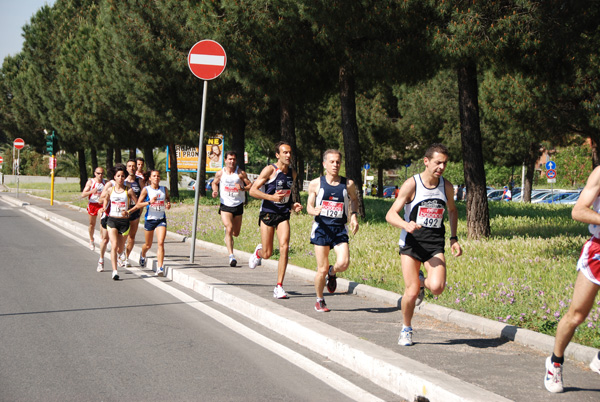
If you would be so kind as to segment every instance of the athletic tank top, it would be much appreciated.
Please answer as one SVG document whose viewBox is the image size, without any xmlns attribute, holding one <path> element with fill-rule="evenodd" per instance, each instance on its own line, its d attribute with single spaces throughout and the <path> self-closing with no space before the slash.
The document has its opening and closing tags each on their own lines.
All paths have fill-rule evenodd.
<svg viewBox="0 0 600 402">
<path fill-rule="evenodd" d="M 273 194 L 282 189 L 285 193 L 285 198 L 280 202 L 274 202 L 267 200 L 262 200 L 260 211 L 263 212 L 282 214 L 290 212 L 291 202 L 291 190 L 293 183 L 293 177 L 291 168 L 288 169 L 288 173 L 286 174 L 278 168 L 276 164 L 273 164 L 276 170 L 275 176 L 262 186 L 260 190 L 267 194 Z"/>
<path fill-rule="evenodd" d="M 339 185 L 333 186 L 328 183 L 325 176 L 321 176 L 320 181 L 320 187 L 317 193 L 316 205 L 322 207 L 320 215 L 316 216 L 314 219 L 317 223 L 329 226 L 344 226 L 347 222 L 349 199 L 347 190 L 346 177 L 341 177 Z"/>
<path fill-rule="evenodd" d="M 588 228 L 590 233 L 596 238 L 600 238 L 600 225 L 590 224 L 589 224 Z M 600 195 L 594 202 L 592 207 L 594 211 L 600 213 Z"/>
<path fill-rule="evenodd" d="M 222 175 L 219 184 L 220 202 L 224 205 L 231 207 L 236 207 L 244 202 L 244 195 L 240 189 L 236 188 L 235 184 L 239 184 L 242 188 L 245 185 L 239 176 L 238 171 L 238 167 L 236 167 L 235 172 L 231 174 L 227 174 L 223 168 Z"/>
<path fill-rule="evenodd" d="M 155 201 L 149 204 L 145 216 L 145 220 L 157 220 L 165 218 L 165 204 L 166 198 L 165 187 L 161 186 L 157 189 L 155 189 L 150 186 L 146 186 L 147 196 L 145 201 L 149 202 L 155 197 L 157 197 Z"/>
<path fill-rule="evenodd" d="M 444 243 L 445 229 L 443 220 L 447 199 L 445 192 L 445 183 L 443 177 L 440 177 L 438 185 L 433 188 L 427 188 L 423 183 L 419 173 L 413 176 L 416 184 L 414 199 L 404 207 L 404 220 L 408 222 L 413 221 L 422 226 L 422 228 L 413 232 L 412 234 L 402 230 L 399 243 L 402 248 L 407 242 Z"/>
<path fill-rule="evenodd" d="M 100 196 L 104 188 L 105 182 L 104 178 L 100 183 L 95 180 L 92 180 L 93 183 L 90 189 L 94 191 L 93 193 L 89 195 L 89 199 L 88 203 L 100 203 Z"/>
<path fill-rule="evenodd" d="M 139 198 L 142 188 L 139 183 L 139 178 L 138 179 L 137 176 L 135 180 L 130 182 L 130 181 L 125 180 L 125 185 L 133 190 L 133 191 L 136 196 L 136 198 Z M 130 201 L 133 203 L 133 200 Z"/>
<path fill-rule="evenodd" d="M 112 186 L 110 197 L 110 206 L 109 217 L 117 218 L 122 219 L 127 219 L 121 214 L 128 210 L 128 201 L 127 186 L 122 192 L 117 192 L 114 185 Z"/>
</svg>

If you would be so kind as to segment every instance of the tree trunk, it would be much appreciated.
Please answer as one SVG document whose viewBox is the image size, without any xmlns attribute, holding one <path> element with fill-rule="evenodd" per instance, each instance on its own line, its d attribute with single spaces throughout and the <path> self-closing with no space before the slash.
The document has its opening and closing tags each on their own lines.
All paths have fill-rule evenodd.
<svg viewBox="0 0 600 402">
<path fill-rule="evenodd" d="M 178 187 L 178 172 L 175 148 L 176 150 L 174 141 L 170 140 L 168 145 L 169 149 L 173 152 L 169 152 L 169 164 L 170 168 L 169 181 L 169 192 L 171 197 L 175 198 L 179 198 Z"/>
<path fill-rule="evenodd" d="M 599 130 L 592 130 L 594 131 L 590 133 L 590 141 L 592 153 L 592 165 L 593 163 L 592 169 L 600 165 L 600 152 L 599 148 L 600 142 L 600 132 L 597 131 Z"/>
<path fill-rule="evenodd" d="M 82 192 L 85 187 L 88 178 L 87 175 L 87 170 L 85 154 L 85 149 L 81 148 L 77 150 L 78 156 L 78 161 L 80 180 L 80 192 L 81 190 Z"/>
<path fill-rule="evenodd" d="M 354 77 L 351 69 L 341 65 L 339 71 L 340 98 L 341 104 L 341 121 L 344 145 L 344 150 L 346 177 L 354 181 L 357 191 L 359 205 L 358 208 L 359 217 L 365 218 L 365 212 L 362 188 L 360 147 L 357 122 L 356 118 L 355 87 Z"/>
<path fill-rule="evenodd" d="M 146 170 L 154 170 L 155 168 L 155 163 L 153 153 L 153 148 L 150 146 L 145 146 L 143 150 L 144 157 L 145 161 Z"/>
<path fill-rule="evenodd" d="M 298 151 L 296 145 L 295 120 L 295 111 L 294 104 L 287 99 L 282 98 L 280 101 L 281 135 L 281 139 L 289 143 L 292 149 L 291 168 L 295 170 L 297 174 L 296 179 L 292 188 L 292 202 L 300 202 L 300 191 L 302 187 L 300 180 L 301 175 L 298 168 Z"/>
<path fill-rule="evenodd" d="M 122 154 L 121 149 L 117 147 L 117 148 L 114 149 L 115 153 L 115 155 L 114 159 L 115 165 L 120 163 L 121 165 L 122 163 Z"/>
<path fill-rule="evenodd" d="M 92 172 L 99 166 L 98 162 L 97 151 L 96 147 L 92 145 L 90 148 L 91 154 Z"/>
<path fill-rule="evenodd" d="M 233 112 L 232 119 L 232 125 L 231 129 L 232 135 L 232 139 L 231 150 L 236 152 L 237 158 L 237 165 L 243 170 L 245 170 L 244 151 L 245 153 L 245 138 L 246 118 L 244 113 L 237 110 Z"/>
<path fill-rule="evenodd" d="M 383 198 L 383 192 L 384 188 L 383 181 L 383 177 L 384 169 L 380 167 L 378 167 L 377 179 L 378 183 L 377 190 L 377 197 L 379 198 Z"/>
<path fill-rule="evenodd" d="M 531 143 L 530 148 L 527 159 L 525 162 L 526 166 L 525 185 L 522 195 L 523 202 L 531 203 L 531 198 L 533 186 L 533 182 L 535 171 L 535 165 L 538 159 L 542 155 L 540 143 Z"/>
<path fill-rule="evenodd" d="M 489 219 L 489 214 L 484 165 L 482 153 L 482 147 L 479 114 L 478 97 L 477 67 L 473 61 L 469 61 L 458 68 L 459 109 L 460 119 L 461 140 L 463 156 L 465 183 L 467 187 L 467 220 L 468 238 L 473 239 L 488 238 L 491 233 Z"/>
<path fill-rule="evenodd" d="M 107 147 L 106 152 L 106 170 L 107 170 L 114 166 L 113 152 L 113 148 L 111 147 Z"/>
<path fill-rule="evenodd" d="M 137 156 L 136 153 L 136 148 L 130 148 L 129 151 L 129 160 L 131 160 L 131 159 L 135 160 Z"/>
</svg>

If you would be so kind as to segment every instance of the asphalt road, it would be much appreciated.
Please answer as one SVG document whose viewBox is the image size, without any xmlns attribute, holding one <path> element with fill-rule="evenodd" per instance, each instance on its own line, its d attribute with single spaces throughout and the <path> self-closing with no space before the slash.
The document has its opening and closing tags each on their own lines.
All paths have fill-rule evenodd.
<svg viewBox="0 0 600 402">
<path fill-rule="evenodd" d="M 172 284 L 168 280 L 150 277 L 148 273 L 120 271 L 121 281 L 112 281 L 110 272 L 96 273 L 97 254 L 23 213 L 0 203 L 0 401 L 101 401 L 124 400 L 130 401 L 237 400 L 253 401 L 276 400 L 327 400 L 374 399 L 370 393 L 360 394 L 351 387 L 341 394 L 335 374 L 326 378 L 329 368 L 345 376 L 344 370 L 328 364 L 319 375 L 311 365 L 320 358 L 297 350 L 284 358 L 276 351 L 293 345 L 281 346 L 285 341 L 263 329 L 261 337 L 269 337 L 261 346 L 247 336 L 252 330 L 234 314 Z M 243 328 L 234 331 L 213 317 L 227 314 Z M 360 385 L 362 380 L 348 375 L 348 382 Z M 303 370 L 298 362 L 306 356 L 309 360 Z M 201 310 L 214 311 L 210 317 Z M 390 400 L 389 395 L 379 394 L 383 399 Z M 302 358 L 294 357 L 297 352 L 303 353 Z M 166 286 L 173 291 L 164 292 Z"/>
</svg>

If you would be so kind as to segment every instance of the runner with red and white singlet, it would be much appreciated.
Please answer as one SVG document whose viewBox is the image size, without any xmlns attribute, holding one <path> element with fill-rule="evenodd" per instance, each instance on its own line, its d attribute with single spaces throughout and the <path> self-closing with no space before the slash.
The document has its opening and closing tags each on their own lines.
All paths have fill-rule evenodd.
<svg viewBox="0 0 600 402">
<path fill-rule="evenodd" d="M 101 166 L 94 169 L 94 177 L 88 180 L 81 194 L 81 198 L 88 198 L 88 203 L 87 210 L 89 217 L 89 224 L 88 229 L 90 241 L 89 244 L 89 248 L 93 251 L 95 248 L 94 235 L 97 217 L 99 212 L 102 208 L 102 204 L 100 198 L 106 182 L 103 177 L 104 175 L 104 170 Z"/>
<path fill-rule="evenodd" d="M 444 254 L 445 238 L 444 213 L 448 211 L 451 233 L 451 250 L 455 257 L 463 254 L 456 235 L 458 219 L 458 212 L 453 198 L 454 190 L 452 184 L 441 176 L 449 162 L 448 150 L 443 144 L 434 144 L 427 149 L 424 158 L 425 170 L 404 182 L 395 201 L 386 216 L 387 222 L 391 225 L 402 229 L 399 243 L 402 269 L 405 285 L 405 291 L 401 301 L 403 316 L 403 326 L 398 342 L 401 346 L 412 346 L 412 328 L 411 323 L 415 307 L 423 301 L 425 287 L 435 295 L 443 293 L 446 281 L 446 263 Z M 428 274 L 426 279 L 420 268 L 422 264 Z M 403 218 L 400 214 L 404 208 Z"/>
</svg>

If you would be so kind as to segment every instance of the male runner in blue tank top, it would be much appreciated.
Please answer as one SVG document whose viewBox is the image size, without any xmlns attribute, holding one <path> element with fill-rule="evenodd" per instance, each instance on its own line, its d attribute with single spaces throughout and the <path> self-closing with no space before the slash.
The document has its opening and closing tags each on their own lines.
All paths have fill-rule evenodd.
<svg viewBox="0 0 600 402">
<path fill-rule="evenodd" d="M 328 149 L 323 156 L 323 166 L 326 171 L 326 175 L 315 179 L 310 182 L 308 191 L 307 212 L 315 217 L 311 232 L 311 244 L 315 244 L 315 254 L 317 261 L 317 273 L 314 280 L 317 299 L 315 305 L 315 311 L 320 312 L 330 312 L 322 295 L 326 284 L 329 293 L 334 293 L 337 287 L 336 274 L 345 271 L 349 265 L 349 239 L 346 224 L 350 214 L 350 228 L 353 234 L 357 233 L 359 226 L 357 217 L 358 201 L 356 186 L 353 181 L 339 175 L 342 158 L 341 154 L 338 150 Z M 336 254 L 336 265 L 329 265 L 329 252 L 333 248 Z"/>
<path fill-rule="evenodd" d="M 274 290 L 273 296 L 278 299 L 287 299 L 288 295 L 284 290 L 282 286 L 287 266 L 290 235 L 290 210 L 297 212 L 301 211 L 302 205 L 297 202 L 292 204 L 291 191 L 296 174 L 291 168 L 291 146 L 287 143 L 283 141 L 277 143 L 275 148 L 277 163 L 266 166 L 252 185 L 249 193 L 253 197 L 263 200 L 260 208 L 259 223 L 262 243 L 257 245 L 248 265 L 253 269 L 260 264 L 261 260 L 270 258 L 273 252 L 273 240 L 276 230 L 278 238 L 280 255 L 278 266 L 278 275 L 277 284 Z"/>
<path fill-rule="evenodd" d="M 412 346 L 412 330 L 411 323 L 415 307 L 420 304 L 424 296 L 424 288 L 428 289 L 435 295 L 441 294 L 445 288 L 446 278 L 446 263 L 444 253 L 445 239 L 444 212 L 447 208 L 451 232 L 450 242 L 453 255 L 457 257 L 462 254 L 457 235 L 458 212 L 453 198 L 454 190 L 452 184 L 441 176 L 448 164 L 448 150 L 443 144 L 433 144 L 427 150 L 424 157 L 425 171 L 406 180 L 400 189 L 398 196 L 386 216 L 387 222 L 391 225 L 402 229 L 400 240 L 400 250 L 402 270 L 405 283 L 405 291 L 400 303 L 403 317 L 403 326 L 398 342 L 401 346 Z M 426 279 L 420 269 L 422 263 L 428 274 Z M 400 214 L 404 208 L 404 219 Z"/>
</svg>

